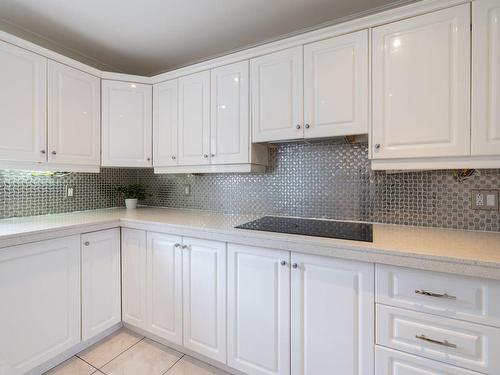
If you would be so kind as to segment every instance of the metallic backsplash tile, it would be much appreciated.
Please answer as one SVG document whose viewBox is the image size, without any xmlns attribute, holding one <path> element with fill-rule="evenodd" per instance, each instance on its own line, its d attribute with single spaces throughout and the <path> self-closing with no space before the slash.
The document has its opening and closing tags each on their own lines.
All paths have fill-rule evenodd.
<svg viewBox="0 0 500 375">
<path fill-rule="evenodd" d="M 33 177 L 21 172 L 0 172 L 0 217 L 22 216 L 119 206 L 123 204 L 113 191 L 114 185 L 136 182 L 146 184 L 149 195 L 143 204 L 158 206 L 200 209 L 229 213 L 269 214 L 370 221 L 386 223 L 495 231 L 500 231 L 500 212 L 471 211 L 471 189 L 500 189 L 500 170 L 481 170 L 468 180 L 460 182 L 455 179 L 451 171 L 431 171 L 390 174 L 371 171 L 365 143 L 350 145 L 336 139 L 313 143 L 291 143 L 274 146 L 271 152 L 272 163 L 267 172 L 260 174 L 155 175 L 151 169 L 103 169 L 100 174 L 75 173 L 63 178 Z M 66 185 L 75 186 L 76 199 L 71 200 L 62 199 Z M 184 196 L 184 184 L 191 184 L 191 195 Z"/>
</svg>

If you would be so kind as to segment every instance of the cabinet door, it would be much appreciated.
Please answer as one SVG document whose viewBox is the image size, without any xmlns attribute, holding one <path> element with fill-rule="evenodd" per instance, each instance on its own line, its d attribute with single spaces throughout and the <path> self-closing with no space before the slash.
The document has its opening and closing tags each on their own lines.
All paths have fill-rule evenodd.
<svg viewBox="0 0 500 375">
<path fill-rule="evenodd" d="M 178 80 L 172 80 L 154 85 L 153 92 L 153 166 L 173 166 L 177 165 L 178 145 L 177 131 L 178 131 Z"/>
<path fill-rule="evenodd" d="M 147 232 L 147 312 L 146 329 L 151 332 L 165 339 L 182 346 L 182 254 L 181 245 L 182 241 L 181 237 L 164 234 Z"/>
<path fill-rule="evenodd" d="M 458 6 L 385 25 L 373 29 L 373 118 L 372 135 L 373 159 L 458 156 L 470 156 L 470 12 L 469 3 Z"/>
<path fill-rule="evenodd" d="M 146 329 L 146 232 L 141 230 L 129 229 L 123 228 L 122 232 L 122 318 L 123 322 L 128 323 L 142 329 Z"/>
<path fill-rule="evenodd" d="M 6 374 L 23 373 L 59 355 L 80 342 L 80 236 L 73 236 L 2 249 L 0 253 L 0 299 L 1 303 L 0 314 L 0 363 Z"/>
<path fill-rule="evenodd" d="M 500 0 L 480 0 L 472 2 L 473 18 L 473 75 L 472 80 L 473 84 L 472 113 L 472 155 L 500 155 Z"/>
<path fill-rule="evenodd" d="M 81 235 L 82 251 L 81 255 L 82 263 L 82 340 L 90 339 L 121 321 L 121 285 L 120 278 L 121 274 L 120 249 L 120 228 L 100 231 Z"/>
<path fill-rule="evenodd" d="M 258 142 L 287 140 L 303 138 L 303 50 L 301 46 L 259 57 L 251 60 L 252 119 L 252 142 Z"/>
<path fill-rule="evenodd" d="M 211 164 L 249 163 L 250 138 L 249 121 L 249 87 L 248 78 L 249 72 L 248 61 L 242 62 L 217 68 L 211 71 L 211 101 L 212 105 L 211 138 Z"/>
<path fill-rule="evenodd" d="M 269 375 L 273 374 L 280 375 L 290 374 L 290 283 L 289 252 L 240 245 L 228 244 L 228 365 L 246 373 L 254 374 Z"/>
<path fill-rule="evenodd" d="M 0 147 L 0 160 L 13 161 L 30 161 L 41 162 L 46 161 L 46 107 L 47 103 L 46 86 L 46 79 L 47 59 L 38 55 L 4 42 L 0 42 Z"/>
<path fill-rule="evenodd" d="M 365 30 L 310 44 L 304 45 L 304 116 L 305 128 L 304 133 L 306 138 L 317 138 L 368 133 L 368 31 Z"/>
<path fill-rule="evenodd" d="M 78 70 L 53 61 L 49 61 L 48 70 L 48 161 L 56 163 L 90 165 L 98 166 L 100 157 L 100 79 Z"/>
<path fill-rule="evenodd" d="M 357 375 L 373 375 L 374 368 L 374 264 L 366 263 L 292 253 L 291 291 L 292 301 L 292 375 L 334 374 Z"/>
<path fill-rule="evenodd" d="M 190 238 L 184 238 L 183 265 L 183 320 L 184 346 L 189 349 L 220 362 L 226 362 L 226 243 Z"/>
<path fill-rule="evenodd" d="M 152 167 L 152 86 L 143 84 L 102 80 L 102 165 L 120 167 Z"/>
<path fill-rule="evenodd" d="M 201 165 L 210 163 L 210 71 L 202 72 L 179 78 L 178 82 L 179 86 L 179 131 L 178 135 L 179 143 L 179 165 Z"/>
</svg>

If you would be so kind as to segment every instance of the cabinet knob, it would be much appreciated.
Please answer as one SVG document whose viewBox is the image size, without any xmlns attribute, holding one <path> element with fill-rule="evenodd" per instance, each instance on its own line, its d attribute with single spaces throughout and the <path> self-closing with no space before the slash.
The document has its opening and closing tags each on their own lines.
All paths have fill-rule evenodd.
<svg viewBox="0 0 500 375">
<path fill-rule="evenodd" d="M 182 245 L 182 249 L 186 250 L 187 249 L 189 248 L 189 245 Z"/>
<path fill-rule="evenodd" d="M 299 124 L 297 124 L 296 127 L 296 129 L 301 129 L 301 125 Z"/>
<path fill-rule="evenodd" d="M 173 247 L 177 248 L 181 247 L 181 244 L 177 243 L 173 245 L 175 246 Z"/>
<path fill-rule="evenodd" d="M 310 124 L 305 124 L 305 128 L 308 129 L 310 128 Z"/>
<path fill-rule="evenodd" d="M 51 155 L 56 155 L 57 153 L 55 150 L 51 152 L 53 154 Z"/>
<path fill-rule="evenodd" d="M 39 151 L 42 153 L 40 154 L 46 154 L 46 151 L 44 150 Z"/>
<path fill-rule="evenodd" d="M 215 157 L 216 155 L 215 154 L 211 154 L 211 157 Z"/>
<path fill-rule="evenodd" d="M 208 154 L 204 154 L 203 156 L 204 158 L 208 158 Z"/>
<path fill-rule="evenodd" d="M 89 246 L 90 244 L 90 242 L 89 241 L 85 241 L 84 244 L 85 246 Z"/>
<path fill-rule="evenodd" d="M 375 149 L 378 150 L 381 148 L 381 144 L 375 144 Z"/>
<path fill-rule="evenodd" d="M 148 161 L 150 161 L 152 159 L 148 157 L 147 160 Z"/>
<path fill-rule="evenodd" d="M 172 157 L 172 160 L 174 160 L 176 159 L 176 156 L 172 155 L 171 159 Z"/>
<path fill-rule="evenodd" d="M 284 260 L 283 260 L 280 262 L 281 266 L 286 266 L 287 262 Z"/>
<path fill-rule="evenodd" d="M 298 264 L 297 263 L 293 263 L 292 266 L 293 269 L 297 269 L 298 268 Z"/>
</svg>

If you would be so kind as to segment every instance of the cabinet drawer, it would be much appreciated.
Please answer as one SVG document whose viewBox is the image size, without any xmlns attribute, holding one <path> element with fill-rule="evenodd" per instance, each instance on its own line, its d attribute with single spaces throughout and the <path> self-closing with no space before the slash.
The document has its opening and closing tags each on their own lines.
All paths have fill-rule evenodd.
<svg viewBox="0 0 500 375">
<path fill-rule="evenodd" d="M 439 362 L 412 355 L 397 351 L 377 346 L 375 351 L 376 359 L 376 366 L 375 375 L 482 375 L 479 373 L 475 372 Z"/>
<path fill-rule="evenodd" d="M 500 367 L 500 357 L 497 352 L 500 347 L 500 329 L 422 313 L 381 305 L 377 305 L 377 344 L 426 357 L 484 373 L 497 375 Z"/>
<path fill-rule="evenodd" d="M 500 281 L 467 277 L 456 275 L 387 266 L 377 264 L 376 273 L 376 299 L 378 303 L 420 311 L 478 323 L 500 327 Z"/>
</svg>

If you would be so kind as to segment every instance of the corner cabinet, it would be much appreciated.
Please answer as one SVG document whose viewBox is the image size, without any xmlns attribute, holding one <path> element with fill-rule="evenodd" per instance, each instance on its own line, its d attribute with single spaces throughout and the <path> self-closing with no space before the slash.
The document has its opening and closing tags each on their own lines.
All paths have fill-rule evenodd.
<svg viewBox="0 0 500 375">
<path fill-rule="evenodd" d="M 118 81 L 102 80 L 102 166 L 113 167 L 152 167 L 152 85 Z"/>
<path fill-rule="evenodd" d="M 472 2 L 473 38 L 473 61 L 472 80 L 473 84 L 472 95 L 472 155 L 500 155 L 500 0 L 479 0 Z"/>
</svg>

